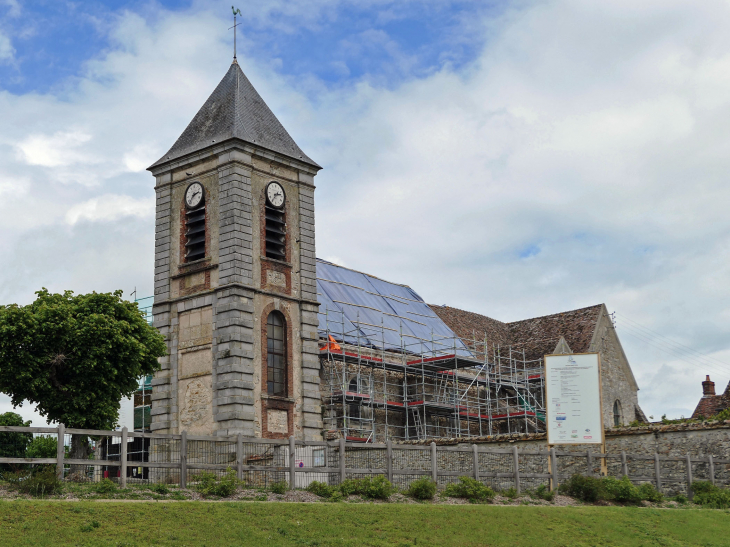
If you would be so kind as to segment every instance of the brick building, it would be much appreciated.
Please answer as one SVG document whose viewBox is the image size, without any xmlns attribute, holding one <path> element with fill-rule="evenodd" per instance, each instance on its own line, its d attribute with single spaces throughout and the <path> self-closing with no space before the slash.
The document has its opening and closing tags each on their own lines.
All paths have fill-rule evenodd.
<svg viewBox="0 0 730 547">
<path fill-rule="evenodd" d="M 702 382 L 703 395 L 692 415 L 692 419 L 704 418 L 708 418 L 715 415 L 724 410 L 730 408 L 730 382 L 722 395 L 717 395 L 715 391 L 715 383 L 710 380 L 710 376 L 706 375 L 706 380 Z"/>
</svg>

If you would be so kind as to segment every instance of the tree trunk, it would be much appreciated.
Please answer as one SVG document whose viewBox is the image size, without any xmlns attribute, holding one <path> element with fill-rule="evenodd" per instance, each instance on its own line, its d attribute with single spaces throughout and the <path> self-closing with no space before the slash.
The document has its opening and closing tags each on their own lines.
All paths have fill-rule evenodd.
<svg viewBox="0 0 730 547">
<path fill-rule="evenodd" d="M 71 445 L 69 453 L 69 459 L 88 459 L 92 452 L 88 436 L 81 434 L 72 434 L 71 439 Z M 75 481 L 83 481 L 87 479 L 86 474 L 86 465 L 71 465 L 68 479 Z"/>
</svg>

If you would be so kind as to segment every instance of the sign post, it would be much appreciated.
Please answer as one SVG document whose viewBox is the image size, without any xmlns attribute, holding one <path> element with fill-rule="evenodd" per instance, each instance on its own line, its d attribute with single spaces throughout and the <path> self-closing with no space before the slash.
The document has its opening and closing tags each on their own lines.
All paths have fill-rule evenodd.
<svg viewBox="0 0 730 547">
<path fill-rule="evenodd" d="M 603 423 L 603 413 L 600 366 L 600 357 L 598 353 L 545 355 L 545 400 L 547 433 L 549 449 L 556 445 L 587 444 L 597 444 L 601 446 L 602 453 L 605 454 L 605 437 Z M 602 458 L 601 473 L 606 474 L 606 459 Z"/>
</svg>

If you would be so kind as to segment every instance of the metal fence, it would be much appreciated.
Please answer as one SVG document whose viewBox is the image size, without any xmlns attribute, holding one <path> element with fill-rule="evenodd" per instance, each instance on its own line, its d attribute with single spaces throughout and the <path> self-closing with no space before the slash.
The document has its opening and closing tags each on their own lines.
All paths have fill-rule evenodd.
<svg viewBox="0 0 730 547">
<path fill-rule="evenodd" d="M 437 446 L 434 442 L 428 445 L 349 443 L 342 439 L 330 442 L 299 441 L 293 438 L 277 440 L 238 436 L 226 437 L 150 433 L 72 429 L 61 426 L 54 428 L 0 426 L 0 469 L 14 469 L 38 465 L 54 465 L 59 478 L 69 481 L 98 481 L 108 477 L 124 487 L 130 484 L 169 483 L 186 487 L 196 482 L 203 471 L 220 475 L 234 471 L 237 478 L 249 487 L 266 487 L 275 482 L 286 481 L 290 489 L 305 488 L 314 480 L 336 485 L 349 478 L 384 475 L 398 488 L 405 489 L 412 481 L 422 477 L 429 477 L 442 488 L 462 476 L 470 476 L 498 490 L 514 488 L 519 492 L 533 489 L 544 483 L 555 489 L 561 481 L 575 474 L 598 476 L 602 474 L 617 477 L 627 476 L 634 483 L 650 482 L 666 495 L 684 494 L 690 497 L 692 480 L 706 480 L 721 486 L 730 484 L 730 460 L 706 456 L 673 456 L 622 453 L 612 454 L 552 450 L 522 451 L 515 445 L 509 450 L 492 449 L 484 445 Z M 18 441 L 18 433 L 27 441 L 32 436 L 49 436 L 56 439 L 56 457 L 25 457 L 11 452 L 24 444 Z M 74 439 L 87 443 L 91 452 L 89 459 L 73 459 L 68 456 Z"/>
</svg>

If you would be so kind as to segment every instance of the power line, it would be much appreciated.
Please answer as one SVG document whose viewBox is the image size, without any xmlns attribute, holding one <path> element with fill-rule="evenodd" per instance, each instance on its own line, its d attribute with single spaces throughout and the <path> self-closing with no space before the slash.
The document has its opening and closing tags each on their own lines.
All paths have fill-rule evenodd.
<svg viewBox="0 0 730 547">
<path fill-rule="evenodd" d="M 664 352 L 692 366 L 696 369 L 699 363 L 705 370 L 724 375 L 730 374 L 730 367 L 726 368 L 722 368 L 716 364 L 704 362 L 697 360 L 689 360 L 694 357 L 672 347 L 661 344 L 650 338 L 644 332 L 625 324 L 617 326 L 619 329 L 630 336 L 643 342 L 654 348 Z"/>
<path fill-rule="evenodd" d="M 669 343 L 680 348 L 684 348 L 684 350 L 694 354 L 702 359 L 713 361 L 723 366 L 730 366 L 730 364 L 719 360 L 674 340 L 671 339 L 662 334 L 647 327 L 621 314 L 616 313 L 621 317 L 640 330 L 647 331 L 647 335 L 653 334 L 653 335 L 663 339 Z"/>
</svg>

